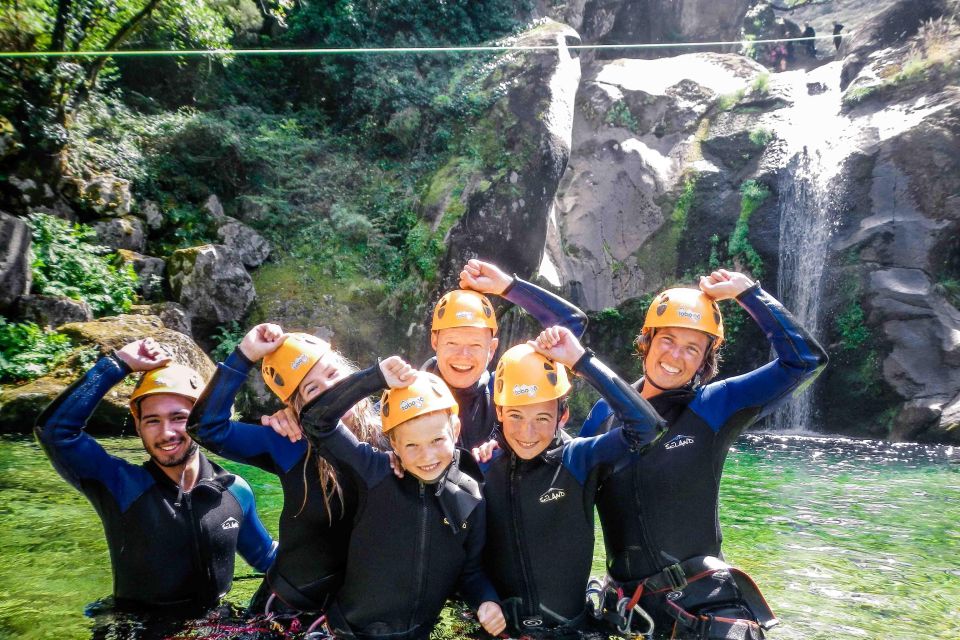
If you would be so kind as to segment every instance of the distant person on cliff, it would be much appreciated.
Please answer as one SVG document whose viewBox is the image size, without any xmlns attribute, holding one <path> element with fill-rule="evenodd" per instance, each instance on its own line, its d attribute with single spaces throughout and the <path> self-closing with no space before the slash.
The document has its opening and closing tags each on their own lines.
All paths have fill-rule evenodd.
<svg viewBox="0 0 960 640">
<path fill-rule="evenodd" d="M 844 25 L 835 22 L 833 25 L 833 42 L 838 52 L 841 45 L 842 39 L 841 32 L 844 27 Z"/>
<path fill-rule="evenodd" d="M 120 609 L 163 610 L 189 618 L 216 604 L 231 588 L 236 551 L 256 570 L 267 571 L 275 558 L 276 546 L 257 517 L 252 490 L 244 480 L 209 461 L 186 432 L 187 418 L 204 385 L 199 373 L 185 366 L 173 363 L 159 343 L 150 338 L 136 341 L 101 359 L 82 377 L 60 394 L 40 415 L 34 427 L 38 440 L 59 474 L 89 499 L 103 522 L 113 570 L 115 603 Z M 83 429 L 97 405 L 110 389 L 132 372 L 145 372 L 132 393 L 129 404 L 135 427 L 149 459 L 140 466 L 110 455 Z"/>
<path fill-rule="evenodd" d="M 720 269 L 700 279 L 700 289 L 674 288 L 661 292 L 651 303 L 636 344 L 645 375 L 634 386 L 669 423 L 667 434 L 641 460 L 610 476 L 599 490 L 597 506 L 604 532 L 609 584 L 627 599 L 622 610 L 631 612 L 636 604 L 653 616 L 658 636 L 668 636 L 675 627 L 678 637 L 758 639 L 777 622 L 753 582 L 745 575 L 722 562 L 718 504 L 720 480 L 727 453 L 735 439 L 751 425 L 771 413 L 801 387 L 810 383 L 827 364 L 827 353 L 781 304 L 743 274 Z M 724 331 L 718 300 L 734 299 L 766 335 L 777 358 L 752 372 L 714 382 Z M 593 408 L 579 435 L 590 436 L 606 432 L 615 421 L 612 409 L 602 398 Z"/>
<path fill-rule="evenodd" d="M 816 59 L 816 43 L 814 39 L 816 35 L 815 29 L 808 23 L 806 23 L 805 28 L 802 34 L 802 38 L 811 38 L 804 43 L 807 55 L 812 59 Z"/>
<path fill-rule="evenodd" d="M 272 614 L 289 618 L 297 617 L 305 626 L 317 621 L 341 585 L 358 497 L 357 485 L 328 462 L 302 437 L 298 421 L 300 409 L 307 403 L 358 370 L 324 340 L 305 333 L 284 333 L 280 325 L 265 323 L 251 328 L 231 355 L 221 364 L 191 414 L 189 432 L 199 443 L 225 458 L 256 466 L 279 477 L 283 493 L 283 507 L 279 521 L 279 547 L 276 560 L 250 604 L 251 614 Z M 288 408 L 261 420 L 271 428 L 231 420 L 233 403 L 251 368 L 262 358 L 261 372 L 267 385 Z M 355 438 L 370 445 L 384 447 L 379 418 L 368 399 L 362 399 L 339 418 Z"/>
<path fill-rule="evenodd" d="M 539 321 L 544 327 L 558 325 L 567 327 L 579 338 L 587 326 L 587 318 L 581 310 L 559 297 L 518 277 L 509 275 L 491 263 L 469 259 L 460 274 L 460 289 L 446 293 L 435 306 L 431 328 L 431 344 L 436 354 L 421 367 L 443 378 L 451 390 L 460 408 L 461 431 L 459 444 L 470 451 L 489 441 L 495 425 L 496 415 L 492 399 L 492 377 L 487 369 L 497 349 L 497 322 L 493 307 L 485 294 L 497 295 L 519 306 Z"/>
</svg>

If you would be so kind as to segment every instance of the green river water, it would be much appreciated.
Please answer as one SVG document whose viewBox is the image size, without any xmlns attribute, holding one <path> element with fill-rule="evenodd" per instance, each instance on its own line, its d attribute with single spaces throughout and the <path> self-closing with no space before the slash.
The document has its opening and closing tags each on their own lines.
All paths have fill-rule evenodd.
<svg viewBox="0 0 960 640">
<path fill-rule="evenodd" d="M 905 445 L 797 436 L 748 435 L 738 440 L 727 461 L 721 493 L 726 560 L 750 572 L 783 623 L 769 635 L 775 640 L 818 638 L 960 639 L 960 447 Z M 99 520 L 85 499 L 57 476 L 35 443 L 28 437 L 1 437 L 0 446 L 0 638 L 90 638 L 92 620 L 83 614 L 88 604 L 111 593 L 109 558 Z M 275 534 L 282 496 L 273 477 L 250 467 L 220 462 L 245 476 L 257 494 L 259 510 L 266 526 Z M 232 602 L 244 603 L 260 582 L 239 558 Z M 101 440 L 111 452 L 136 462 L 144 458 L 138 439 L 109 438 Z M 602 543 L 598 537 L 595 571 L 602 572 Z"/>
</svg>

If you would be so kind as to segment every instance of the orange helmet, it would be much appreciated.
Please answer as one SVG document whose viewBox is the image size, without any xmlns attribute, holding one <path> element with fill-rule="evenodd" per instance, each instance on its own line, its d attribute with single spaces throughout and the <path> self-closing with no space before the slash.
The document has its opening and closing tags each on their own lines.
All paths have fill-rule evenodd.
<svg viewBox="0 0 960 640">
<path fill-rule="evenodd" d="M 483 295 L 477 292 L 468 290 L 454 290 L 445 294 L 437 304 L 434 310 L 431 330 L 435 331 L 446 328 L 467 327 L 490 328 L 495 335 L 498 328 L 494 310 L 489 300 Z"/>
<path fill-rule="evenodd" d="M 539 353 L 529 344 L 520 344 L 506 351 L 502 356 L 496 368 L 494 388 L 494 404 L 501 406 L 522 406 L 563 397 L 571 388 L 565 367 Z"/>
<path fill-rule="evenodd" d="M 418 371 L 414 382 L 407 387 L 387 390 L 383 394 L 380 402 L 382 423 L 382 432 L 386 434 L 397 426 L 414 418 L 431 412 L 448 409 L 455 415 L 458 411 L 458 405 L 449 389 L 441 378 L 428 372 Z"/>
<path fill-rule="evenodd" d="M 195 402 L 199 397 L 205 385 L 203 378 L 193 369 L 184 365 L 174 363 L 170 363 L 162 367 L 145 372 L 129 398 L 129 408 L 135 419 L 139 419 L 139 407 L 141 399 L 147 396 L 159 394 L 173 394 L 186 397 Z"/>
<path fill-rule="evenodd" d="M 300 383 L 312 368 L 331 348 L 328 342 L 307 333 L 290 333 L 282 344 L 273 352 L 263 358 L 261 372 L 267 385 L 282 401 L 287 402 L 296 391 Z"/>
<path fill-rule="evenodd" d="M 698 289 L 688 288 L 673 288 L 664 291 L 655 297 L 648 310 L 641 333 L 645 334 L 657 328 L 670 327 L 695 329 L 715 337 L 712 348 L 717 349 L 724 340 L 724 332 L 722 318 L 717 302 Z"/>
</svg>

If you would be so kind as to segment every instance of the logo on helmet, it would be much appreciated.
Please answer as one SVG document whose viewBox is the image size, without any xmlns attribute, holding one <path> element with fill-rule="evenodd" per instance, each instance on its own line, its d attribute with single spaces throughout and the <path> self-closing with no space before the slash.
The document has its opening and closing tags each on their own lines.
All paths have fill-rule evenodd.
<svg viewBox="0 0 960 640">
<path fill-rule="evenodd" d="M 699 322 L 701 318 L 701 313 L 688 309 L 684 309 L 680 308 L 677 313 L 680 317 L 689 319 L 694 322 Z"/>
<path fill-rule="evenodd" d="M 474 316 L 473 312 L 469 311 L 462 310 L 455 313 L 456 319 L 467 320 L 473 320 Z"/>
<path fill-rule="evenodd" d="M 306 354 L 300 354 L 291 364 L 291 369 L 296 370 L 308 361 L 308 358 Z"/>
<path fill-rule="evenodd" d="M 516 384 L 513 388 L 513 394 L 516 396 L 522 395 L 526 395 L 530 397 L 535 397 L 537 393 L 538 389 L 538 385 Z"/>
<path fill-rule="evenodd" d="M 424 403 L 424 399 L 421 395 L 417 397 L 405 400 L 400 403 L 400 410 L 405 411 L 414 407 L 418 408 L 422 408 Z"/>
</svg>

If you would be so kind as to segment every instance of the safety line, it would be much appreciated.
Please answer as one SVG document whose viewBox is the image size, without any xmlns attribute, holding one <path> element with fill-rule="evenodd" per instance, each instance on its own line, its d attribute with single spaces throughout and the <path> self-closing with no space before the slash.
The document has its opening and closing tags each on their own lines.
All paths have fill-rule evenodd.
<svg viewBox="0 0 960 640">
<path fill-rule="evenodd" d="M 597 44 L 563 45 L 530 45 L 526 46 L 494 45 L 438 47 L 356 48 L 253 49 L 202 49 L 180 50 L 119 50 L 8 52 L 0 51 L 0 59 L 45 58 L 76 58 L 181 56 L 185 57 L 210 56 L 318 55 L 418 54 L 447 53 L 544 51 L 564 49 L 575 50 L 650 49 L 692 47 L 707 47 L 731 45 L 750 45 L 789 42 L 798 42 L 834 39 L 834 35 L 828 34 L 820 36 L 772 39 L 727 41 L 672 43 Z M 842 37 L 849 37 L 854 32 L 842 33 Z"/>
</svg>

